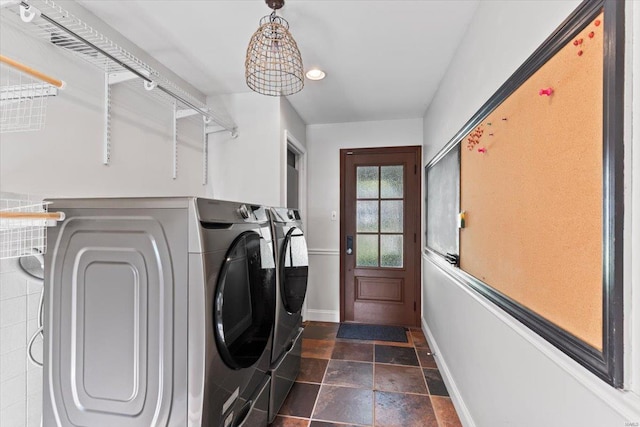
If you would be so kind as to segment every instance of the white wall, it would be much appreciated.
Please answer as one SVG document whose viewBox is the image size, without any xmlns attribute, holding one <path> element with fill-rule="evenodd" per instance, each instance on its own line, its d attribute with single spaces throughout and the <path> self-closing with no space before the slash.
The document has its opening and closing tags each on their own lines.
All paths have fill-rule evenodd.
<svg viewBox="0 0 640 427">
<path fill-rule="evenodd" d="M 635 74 L 635 113 L 627 112 L 628 118 L 634 117 L 635 125 L 633 139 L 636 150 L 632 154 L 631 129 L 628 122 L 626 169 L 634 174 L 626 176 L 625 287 L 626 302 L 627 382 L 635 391 L 625 392 L 613 389 L 564 354 L 497 308 L 457 282 L 425 258 L 423 262 L 423 326 L 434 344 L 437 359 L 465 426 L 496 427 L 516 425 L 520 427 L 557 426 L 611 427 L 640 422 L 640 397 L 638 393 L 639 346 L 640 274 L 637 261 L 631 268 L 631 258 L 640 258 L 640 189 L 639 130 L 638 79 L 640 66 L 637 52 L 632 60 Z M 424 157 L 427 162 L 442 147 L 535 49 L 578 6 L 579 1 L 540 2 L 536 1 L 493 1 L 481 3 L 440 87 L 424 118 Z M 627 13 L 634 7 L 635 19 L 628 19 L 628 38 L 635 30 L 635 52 L 639 51 L 640 3 L 626 1 Z M 627 51 L 631 54 L 630 42 Z"/>
<path fill-rule="evenodd" d="M 285 129 L 305 147 L 307 146 L 306 131 L 307 125 L 292 106 L 286 97 L 280 98 L 281 134 L 281 136 Z"/>
<path fill-rule="evenodd" d="M 271 206 L 282 206 L 286 197 L 286 141 L 283 136 L 285 130 L 292 134 L 302 145 L 306 146 L 306 125 L 286 99 L 261 95 L 253 92 L 247 92 L 208 98 L 209 104 L 216 103 L 224 106 L 239 127 L 238 137 L 234 139 L 227 132 L 209 136 L 210 171 L 213 187 L 213 197 L 226 200 L 235 200 Z"/>
<path fill-rule="evenodd" d="M 238 137 L 234 139 L 227 132 L 211 135 L 209 139 L 210 171 L 213 184 L 213 197 L 225 200 L 233 200 L 275 206 L 280 204 L 281 156 L 280 120 L 279 98 L 261 95 L 251 92 L 221 96 L 207 99 L 211 102 L 223 103 L 238 125 Z"/>
<path fill-rule="evenodd" d="M 340 165 L 339 150 L 345 148 L 422 145 L 422 119 L 400 120 L 313 125 L 307 126 L 308 170 L 308 221 L 307 242 L 309 249 L 310 275 L 307 296 L 308 320 L 339 321 L 339 261 Z M 330 218 L 332 210 L 339 214 L 335 221 Z"/>
</svg>

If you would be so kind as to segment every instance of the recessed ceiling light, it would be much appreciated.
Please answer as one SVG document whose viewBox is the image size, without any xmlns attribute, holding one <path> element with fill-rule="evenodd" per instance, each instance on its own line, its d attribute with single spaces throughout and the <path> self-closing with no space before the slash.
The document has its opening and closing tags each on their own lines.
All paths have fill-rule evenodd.
<svg viewBox="0 0 640 427">
<path fill-rule="evenodd" d="M 317 68 L 309 69 L 306 73 L 306 77 L 311 80 L 321 80 L 325 78 L 326 74 L 325 72 Z"/>
</svg>

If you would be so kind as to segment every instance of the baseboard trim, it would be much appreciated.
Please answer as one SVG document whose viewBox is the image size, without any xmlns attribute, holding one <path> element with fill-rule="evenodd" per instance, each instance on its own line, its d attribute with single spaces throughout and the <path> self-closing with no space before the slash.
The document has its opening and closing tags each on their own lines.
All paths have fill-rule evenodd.
<svg viewBox="0 0 640 427">
<path fill-rule="evenodd" d="M 332 256 L 336 256 L 340 254 L 339 250 L 330 249 L 316 248 L 309 248 L 308 250 L 308 254 L 311 255 L 319 255 Z"/>
<path fill-rule="evenodd" d="M 477 427 L 468 408 L 467 407 L 453 378 L 444 357 L 442 355 L 438 346 L 437 342 L 434 337 L 424 318 L 422 318 L 421 321 L 423 331 L 428 340 L 431 349 L 450 396 L 461 422 L 464 427 Z"/>
<path fill-rule="evenodd" d="M 306 318 L 303 320 L 311 321 L 315 321 L 330 322 L 339 323 L 340 319 L 339 311 L 335 310 L 328 310 L 306 309 Z"/>
</svg>

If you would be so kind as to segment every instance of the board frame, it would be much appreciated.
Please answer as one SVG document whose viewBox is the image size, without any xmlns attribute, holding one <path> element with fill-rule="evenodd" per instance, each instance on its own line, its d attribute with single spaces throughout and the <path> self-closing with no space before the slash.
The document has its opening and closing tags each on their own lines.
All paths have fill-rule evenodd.
<svg viewBox="0 0 640 427">
<path fill-rule="evenodd" d="M 624 210 L 624 47 L 625 22 L 624 17 L 624 2 L 615 0 L 585 0 L 539 47 L 471 118 L 425 167 L 425 173 L 504 101 L 574 37 L 600 13 L 604 11 L 605 20 L 604 35 L 603 118 L 603 229 L 602 250 L 603 328 L 602 351 L 595 348 L 514 300 L 460 269 L 449 265 L 441 255 L 425 246 L 425 256 L 460 282 L 495 304 L 609 384 L 617 388 L 623 388 L 623 232 Z"/>
</svg>

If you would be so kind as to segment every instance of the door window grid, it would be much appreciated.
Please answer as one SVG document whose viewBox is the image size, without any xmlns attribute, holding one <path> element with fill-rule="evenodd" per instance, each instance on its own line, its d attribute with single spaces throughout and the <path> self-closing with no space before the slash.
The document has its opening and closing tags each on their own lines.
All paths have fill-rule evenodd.
<svg viewBox="0 0 640 427">
<path fill-rule="evenodd" d="M 404 210 L 404 165 L 393 165 L 391 166 L 356 166 L 356 267 L 362 267 L 403 268 Z"/>
</svg>

